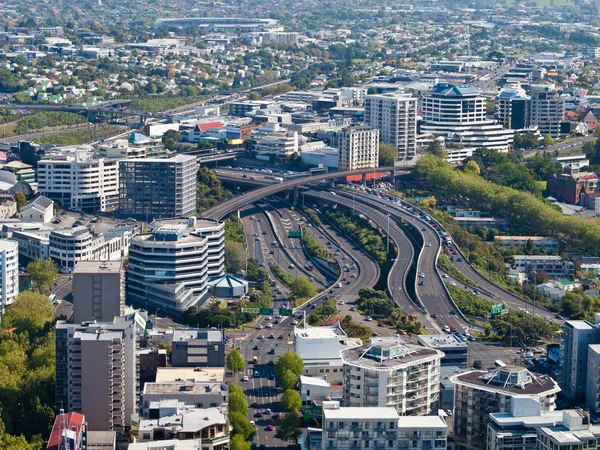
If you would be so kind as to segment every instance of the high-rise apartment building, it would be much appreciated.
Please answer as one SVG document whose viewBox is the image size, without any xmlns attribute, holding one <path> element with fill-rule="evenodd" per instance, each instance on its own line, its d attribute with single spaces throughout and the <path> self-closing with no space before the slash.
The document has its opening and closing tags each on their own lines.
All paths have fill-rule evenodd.
<svg viewBox="0 0 600 450">
<path fill-rule="evenodd" d="M 440 361 L 443 356 L 442 352 L 434 349 L 406 344 L 399 338 L 372 338 L 370 344 L 347 349 L 341 352 L 343 364 L 343 396 L 344 404 L 353 407 L 374 407 L 393 406 L 400 415 L 428 415 L 438 410 L 440 394 Z"/>
<path fill-rule="evenodd" d="M 380 140 L 381 142 L 395 145 L 398 151 L 398 159 L 410 158 L 414 157 L 416 153 L 417 107 L 417 98 L 404 94 L 384 94 L 382 95 L 368 95 L 365 100 L 365 123 L 374 128 L 380 130 Z"/>
<path fill-rule="evenodd" d="M 18 242 L 6 239 L 0 239 L 0 314 L 3 313 L 7 305 L 11 304 L 17 296 L 19 292 L 18 267 Z"/>
<path fill-rule="evenodd" d="M 62 206 L 71 210 L 89 212 L 114 210 L 118 204 L 119 175 L 118 168 L 119 160 L 102 158 L 92 152 L 87 148 L 80 148 L 69 154 L 54 155 L 46 159 L 40 160 L 37 164 L 38 188 L 39 192 Z"/>
<path fill-rule="evenodd" d="M 177 155 L 170 158 L 147 158 L 120 160 L 119 165 L 119 205 L 118 216 L 126 218 L 131 217 L 139 220 L 150 221 L 160 218 L 188 217 L 196 212 L 196 184 L 197 164 L 195 156 L 187 155 Z"/>
<path fill-rule="evenodd" d="M 58 321 L 56 328 L 56 401 L 58 406 L 68 411 L 83 413 L 86 417 L 90 430 L 122 431 L 126 427 L 131 426 L 131 415 L 137 412 L 139 391 L 139 365 L 137 353 L 139 346 L 139 340 L 145 329 L 145 314 L 134 312 L 124 316 L 115 317 L 112 322 L 74 324 Z"/>
<path fill-rule="evenodd" d="M 559 137 L 560 133 L 560 123 L 563 119 L 565 110 L 564 101 L 560 96 L 554 86 L 550 85 L 541 84 L 539 85 L 532 85 L 530 90 L 531 100 L 531 125 L 538 126 L 539 130 L 542 135 L 550 134 L 553 137 Z"/>
<path fill-rule="evenodd" d="M 354 170 L 366 168 L 374 168 L 378 166 L 379 152 L 379 130 L 366 126 L 353 126 L 342 129 L 338 133 L 338 170 L 342 171 L 349 170 Z"/>
<path fill-rule="evenodd" d="M 530 115 L 531 102 L 530 98 L 520 84 L 516 83 L 505 86 L 496 98 L 496 115 L 499 122 L 504 128 L 517 130 L 526 129 L 531 126 L 531 119 Z"/>
<path fill-rule="evenodd" d="M 324 450 L 360 450 L 381 449 L 442 450 L 447 448 L 447 425 L 441 416 L 400 417 L 394 407 L 372 407 L 368 408 L 352 407 L 341 407 L 338 401 L 323 401 L 322 441 Z"/>
<path fill-rule="evenodd" d="M 563 372 L 563 376 L 561 386 L 563 393 L 567 398 L 574 400 L 582 400 L 586 395 L 588 359 L 588 346 L 592 344 L 596 344 L 600 343 L 600 329 L 587 321 L 577 320 L 569 320 L 564 323 L 563 330 L 563 336 L 561 344 L 561 360 Z"/>
<path fill-rule="evenodd" d="M 448 148 L 448 157 L 449 161 L 457 162 L 471 155 L 476 148 L 485 147 L 507 152 L 514 140 L 514 131 L 504 129 L 499 123 L 486 117 L 486 111 L 485 98 L 473 87 L 469 85 L 458 85 L 439 83 L 422 99 L 422 112 L 423 122 L 420 128 L 420 133 L 427 134 L 432 134 L 444 137 L 446 144 L 455 144 L 460 148 Z"/>
<path fill-rule="evenodd" d="M 552 378 L 545 376 L 537 376 L 520 367 L 508 366 L 492 372 L 475 370 L 452 376 L 451 380 L 455 386 L 454 425 L 454 431 L 455 449 L 460 450 L 480 450 L 486 448 L 488 422 L 490 413 L 498 413 L 511 412 L 512 398 L 531 398 L 540 402 L 542 411 L 554 411 L 556 396 L 560 389 L 556 382 Z"/>
<path fill-rule="evenodd" d="M 126 288 L 126 297 L 128 301 L 140 305 L 147 309 L 160 310 L 164 313 L 178 314 L 185 309 L 203 302 L 210 293 L 208 280 L 221 276 L 224 272 L 224 224 L 210 220 L 188 219 L 171 219 L 152 222 L 150 232 L 135 235 L 130 241 L 128 274 Z"/>
<path fill-rule="evenodd" d="M 74 323 L 81 323 L 89 321 L 110 322 L 117 316 L 123 314 L 125 306 L 124 299 L 125 294 L 124 287 L 124 274 L 122 261 L 81 261 L 77 265 L 73 273 Z"/>
</svg>

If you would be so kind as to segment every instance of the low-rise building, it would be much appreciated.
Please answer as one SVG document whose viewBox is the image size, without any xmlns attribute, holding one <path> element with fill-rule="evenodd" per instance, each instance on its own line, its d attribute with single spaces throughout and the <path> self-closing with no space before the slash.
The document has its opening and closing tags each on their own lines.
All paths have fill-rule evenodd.
<svg viewBox="0 0 600 450">
<path fill-rule="evenodd" d="M 589 414 L 582 410 L 564 410 L 562 421 L 553 426 L 545 426 L 538 428 L 537 435 L 537 450 L 567 450 L 591 448 L 597 447 L 600 439 L 600 425 L 592 425 Z"/>
<path fill-rule="evenodd" d="M 421 345 L 441 351 L 445 354 L 441 359 L 441 366 L 451 366 L 466 367 L 468 363 L 469 351 L 469 346 L 455 335 L 449 334 L 440 334 L 436 335 L 422 335 L 418 336 L 418 341 Z"/>
<path fill-rule="evenodd" d="M 548 178 L 547 187 L 547 191 L 549 195 L 559 201 L 577 205 L 580 203 L 580 199 L 582 192 L 590 194 L 595 192 L 598 184 L 598 175 L 593 172 L 581 172 L 577 169 L 569 169 L 564 173 L 553 175 Z"/>
<path fill-rule="evenodd" d="M 159 402 L 158 408 L 150 408 L 149 417 L 140 420 L 138 427 L 138 434 L 134 442 L 148 442 L 158 440 L 180 439 L 180 441 L 197 439 L 201 440 L 203 449 L 214 450 L 221 450 L 227 448 L 229 444 L 229 431 L 227 423 L 227 417 L 218 408 L 197 408 L 175 400 L 163 400 Z"/>
<path fill-rule="evenodd" d="M 163 399 L 177 400 L 186 404 L 193 405 L 198 408 L 217 408 L 225 415 L 228 410 L 228 386 L 223 382 L 197 382 L 180 380 L 182 381 L 147 383 L 145 384 L 141 395 L 140 406 L 140 417 L 144 418 L 149 417 L 150 409 L 154 407 Z"/>
<path fill-rule="evenodd" d="M 324 450 L 331 449 L 343 450 L 360 449 L 401 449 L 422 450 L 446 449 L 448 428 L 442 416 L 400 417 L 394 407 L 340 407 L 339 402 L 332 401 L 323 403 L 322 441 Z"/>
<path fill-rule="evenodd" d="M 249 142 L 249 151 L 258 159 L 267 160 L 271 157 L 280 158 L 291 155 L 294 153 L 298 153 L 299 145 L 298 133 L 295 131 L 288 131 L 283 128 L 277 123 L 268 123 L 263 126 L 251 131 Z"/>
<path fill-rule="evenodd" d="M 52 219 L 54 215 L 54 202 L 42 195 L 38 196 L 21 207 L 18 216 L 19 220 L 26 222 L 49 223 Z"/>
<path fill-rule="evenodd" d="M 551 253 L 559 249 L 559 239 L 555 237 L 531 236 L 494 236 L 494 244 L 502 248 L 509 249 L 521 249 L 529 245 L 536 248 L 536 249 L 546 251 L 547 253 Z"/>
<path fill-rule="evenodd" d="M 172 440 L 166 440 L 143 442 L 130 443 L 127 449 L 130 450 L 202 450 L 202 439 L 186 440 L 170 439 Z"/>
<path fill-rule="evenodd" d="M 539 272 L 543 271 L 552 279 L 569 278 L 574 276 L 575 266 L 572 262 L 563 260 L 561 256 L 522 255 L 514 255 L 515 267 L 520 271 L 528 274 L 535 271 Z"/>
</svg>

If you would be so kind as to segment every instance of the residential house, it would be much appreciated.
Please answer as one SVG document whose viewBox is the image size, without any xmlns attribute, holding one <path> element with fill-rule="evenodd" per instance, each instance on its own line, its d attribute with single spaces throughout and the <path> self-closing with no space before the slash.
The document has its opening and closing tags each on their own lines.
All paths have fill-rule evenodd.
<svg viewBox="0 0 600 450">
<path fill-rule="evenodd" d="M 51 221 L 54 215 L 54 202 L 43 195 L 40 195 L 26 204 L 20 209 L 18 217 L 20 221 L 26 222 L 47 223 Z"/>
</svg>

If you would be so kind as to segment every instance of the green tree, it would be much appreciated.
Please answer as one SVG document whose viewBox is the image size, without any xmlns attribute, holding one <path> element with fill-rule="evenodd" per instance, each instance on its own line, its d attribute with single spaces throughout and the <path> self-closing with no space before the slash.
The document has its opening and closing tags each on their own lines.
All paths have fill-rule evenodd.
<svg viewBox="0 0 600 450">
<path fill-rule="evenodd" d="M 254 426 L 250 422 L 245 415 L 239 412 L 234 411 L 230 411 L 228 415 L 229 421 L 231 425 L 232 429 L 232 435 L 234 436 L 240 434 L 244 439 L 250 442 L 256 433 Z"/>
<path fill-rule="evenodd" d="M 44 333 L 48 326 L 53 320 L 53 309 L 51 303 L 45 295 L 29 291 L 23 291 L 18 295 L 16 299 L 6 310 L 2 318 L 2 328 L 6 330 L 8 329 L 15 328 L 21 333 L 27 333 L 30 339 L 36 338 Z"/>
<path fill-rule="evenodd" d="M 294 389 L 299 379 L 299 375 L 297 375 L 293 372 L 291 370 L 287 369 L 277 377 L 280 387 L 285 391 L 289 389 Z"/>
<path fill-rule="evenodd" d="M 37 259 L 27 264 L 27 272 L 30 277 L 33 284 L 40 293 L 47 293 L 57 280 L 58 276 L 58 269 L 55 262 L 51 259 L 40 260 L 42 259 Z"/>
<path fill-rule="evenodd" d="M 0 420 L 0 448 L 4 449 L 17 450 L 39 450 L 41 447 L 41 442 L 36 442 L 28 443 L 24 436 L 20 435 L 18 436 L 14 436 L 6 432 L 6 428 L 3 421 Z"/>
<path fill-rule="evenodd" d="M 169 130 L 162 136 L 162 142 L 165 147 L 169 150 L 174 150 L 177 148 L 177 144 L 182 141 L 182 137 L 180 132 L 175 130 Z"/>
<path fill-rule="evenodd" d="M 473 173 L 477 175 L 480 175 L 481 171 L 479 166 L 475 161 L 471 160 L 472 161 L 468 161 L 463 170 L 466 172 Z"/>
<path fill-rule="evenodd" d="M 295 298 L 311 298 L 317 294 L 317 290 L 315 285 L 304 275 L 299 275 L 301 276 L 294 277 L 290 285 L 290 288 Z"/>
<path fill-rule="evenodd" d="M 251 448 L 251 442 L 244 440 L 244 437 L 240 434 L 236 434 L 231 438 L 230 443 L 230 449 L 233 450 L 250 450 Z"/>
<path fill-rule="evenodd" d="M 21 209 L 27 202 L 26 198 L 24 194 L 20 192 L 17 192 L 15 195 L 15 200 L 17 204 L 17 210 L 20 211 Z"/>
<path fill-rule="evenodd" d="M 172 354 L 172 350 L 171 346 L 170 346 L 164 342 L 157 343 L 159 344 L 154 345 L 154 348 L 159 349 L 163 349 L 167 351 L 167 355 L 170 359 Z"/>
<path fill-rule="evenodd" d="M 473 364 L 473 368 L 478 370 L 483 368 L 483 364 L 481 360 L 475 360 Z"/>
<path fill-rule="evenodd" d="M 254 92 L 250 92 L 247 96 L 248 100 L 260 100 L 261 98 L 260 94 L 257 94 L 259 93 L 252 91 Z"/>
<path fill-rule="evenodd" d="M 226 367 L 235 374 L 243 371 L 245 367 L 244 361 L 238 350 L 234 348 L 227 356 L 226 361 Z"/>
<path fill-rule="evenodd" d="M 286 389 L 282 395 L 281 400 L 281 405 L 284 410 L 290 412 L 298 412 L 301 408 L 302 404 L 302 400 L 300 395 L 297 391 L 290 389 Z"/>
<path fill-rule="evenodd" d="M 239 274 L 245 267 L 246 259 L 249 257 L 245 249 L 240 243 L 234 242 L 225 242 L 225 263 L 226 271 L 233 274 Z"/>
<path fill-rule="evenodd" d="M 434 136 L 434 138 L 430 143 L 427 148 L 427 151 L 431 154 L 437 157 L 439 157 L 445 159 L 447 158 L 447 152 L 442 145 L 440 141 Z"/>
<path fill-rule="evenodd" d="M 302 433 L 300 426 L 300 421 L 297 412 L 290 412 L 281 417 L 277 421 L 277 433 L 282 440 L 296 443 L 299 437 Z"/>
<path fill-rule="evenodd" d="M 276 376 L 279 377 L 287 370 L 289 370 L 296 375 L 299 376 L 303 373 L 304 364 L 303 361 L 297 353 L 288 350 L 288 351 L 279 357 L 278 361 L 275 364 L 274 368 Z"/>
<path fill-rule="evenodd" d="M 229 391 L 229 411 L 237 412 L 243 414 L 244 416 L 248 414 L 249 410 L 246 397 L 242 392 L 233 392 Z"/>
<path fill-rule="evenodd" d="M 546 134 L 543 139 L 543 143 L 545 146 L 549 146 L 553 145 L 555 141 L 554 141 L 553 137 L 549 134 Z"/>
<path fill-rule="evenodd" d="M 393 166 L 395 161 L 397 161 L 398 157 L 398 151 L 395 145 L 391 144 L 383 143 L 379 143 L 379 167 L 388 167 Z"/>
</svg>

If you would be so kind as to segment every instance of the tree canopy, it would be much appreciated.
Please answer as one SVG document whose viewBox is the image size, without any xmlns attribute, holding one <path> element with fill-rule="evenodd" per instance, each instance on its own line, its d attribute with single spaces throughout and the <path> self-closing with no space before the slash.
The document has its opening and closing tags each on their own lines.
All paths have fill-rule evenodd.
<svg viewBox="0 0 600 450">
<path fill-rule="evenodd" d="M 49 258 L 47 259 L 37 259 L 29 263 L 26 268 L 28 274 L 31 278 L 32 283 L 40 293 L 47 293 L 56 281 L 58 277 L 58 269 L 55 262 Z"/>
</svg>

